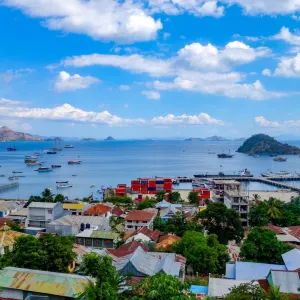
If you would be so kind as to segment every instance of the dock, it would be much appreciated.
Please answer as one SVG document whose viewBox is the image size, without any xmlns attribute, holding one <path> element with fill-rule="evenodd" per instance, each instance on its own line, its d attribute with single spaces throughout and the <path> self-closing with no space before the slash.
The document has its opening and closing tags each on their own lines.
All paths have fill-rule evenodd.
<svg viewBox="0 0 300 300">
<path fill-rule="evenodd" d="M 0 192 L 1 192 L 8 189 L 14 188 L 19 186 L 19 182 L 12 182 L 14 183 L 3 184 L 5 185 L 0 185 Z"/>
</svg>

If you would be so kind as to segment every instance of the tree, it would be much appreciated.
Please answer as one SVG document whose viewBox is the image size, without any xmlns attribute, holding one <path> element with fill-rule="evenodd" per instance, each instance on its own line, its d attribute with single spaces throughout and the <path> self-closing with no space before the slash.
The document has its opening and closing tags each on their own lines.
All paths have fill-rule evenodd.
<svg viewBox="0 0 300 300">
<path fill-rule="evenodd" d="M 272 221 L 273 220 L 278 219 L 280 217 L 282 208 L 282 202 L 276 198 L 270 197 L 268 201 L 267 200 L 268 208 L 268 212 L 267 210 L 268 215 Z"/>
<path fill-rule="evenodd" d="M 164 200 L 165 198 L 165 194 L 167 194 L 163 191 L 158 191 L 157 193 L 156 191 L 155 197 L 157 202 L 160 202 Z"/>
<path fill-rule="evenodd" d="M 185 293 L 189 291 L 189 285 L 178 280 L 178 278 L 174 276 L 162 274 L 163 273 L 158 273 L 158 274 L 144 278 L 140 284 L 136 288 L 135 292 L 137 295 L 131 299 L 155 300 L 196 300 L 195 294 L 188 295 Z"/>
<path fill-rule="evenodd" d="M 76 254 L 72 251 L 73 247 L 73 244 L 70 238 L 66 237 L 55 236 L 51 234 L 44 234 L 38 239 L 30 235 L 19 237 L 16 241 L 15 247 L 12 252 L 9 252 L 3 255 L 0 259 L 0 264 L 2 267 L 6 266 L 10 266 L 22 268 L 25 268 L 64 273 L 68 273 L 68 267 L 74 261 Z"/>
<path fill-rule="evenodd" d="M 257 202 L 261 200 L 261 196 L 258 194 L 253 194 L 253 201 Z"/>
<path fill-rule="evenodd" d="M 54 199 L 54 202 L 64 202 L 65 198 L 64 195 L 60 194 L 57 194 Z"/>
<path fill-rule="evenodd" d="M 268 208 L 267 201 L 260 201 L 258 202 L 253 204 L 251 208 L 250 207 L 249 218 L 249 225 L 252 226 L 265 226 L 269 224 L 270 220 L 270 219 L 267 212 L 268 212 Z"/>
<path fill-rule="evenodd" d="M 210 235 L 206 238 L 203 233 L 199 232 L 191 231 L 187 231 L 179 242 L 174 245 L 173 249 L 176 253 L 184 256 L 187 260 L 187 264 L 192 266 L 194 272 L 205 273 L 213 273 L 224 274 L 226 263 L 230 258 L 227 252 L 227 248 L 225 245 L 221 245 L 218 241 L 216 235 Z"/>
<path fill-rule="evenodd" d="M 181 194 L 178 192 L 172 192 L 168 194 L 168 201 L 171 203 L 177 203 L 181 201 Z"/>
<path fill-rule="evenodd" d="M 267 299 L 272 300 L 288 300 L 290 298 L 288 294 L 284 294 L 280 293 L 280 287 L 274 285 L 270 285 L 269 291 L 268 291 L 267 295 Z"/>
<path fill-rule="evenodd" d="M 281 242 L 277 238 L 275 233 L 269 230 L 263 229 L 256 226 L 248 235 L 247 239 L 242 243 L 241 249 L 240 256 L 245 260 L 263 263 L 277 264 L 281 264 L 283 263 L 281 255 L 286 252 L 292 249 L 292 247 Z"/>
<path fill-rule="evenodd" d="M 142 210 L 146 208 L 154 208 L 155 206 L 156 201 L 153 199 L 145 199 L 145 200 L 137 204 L 136 209 L 138 210 Z"/>
<path fill-rule="evenodd" d="M 241 223 L 239 214 L 235 210 L 227 208 L 224 204 L 219 202 L 215 203 L 209 202 L 205 210 L 199 213 L 197 217 L 201 219 L 201 222 L 205 229 L 211 234 L 216 234 L 220 243 L 227 245 L 228 241 L 235 240 L 238 244 L 244 236 L 244 231 Z"/>
<path fill-rule="evenodd" d="M 123 196 L 113 196 L 105 198 L 104 202 L 110 202 L 116 205 L 124 204 L 128 204 L 132 205 L 133 203 L 132 199 L 131 197 Z"/>
<path fill-rule="evenodd" d="M 266 300 L 267 298 L 264 292 L 259 285 L 254 283 L 255 282 L 251 282 L 249 283 L 241 284 L 232 288 L 227 296 L 225 296 L 225 300 Z"/>
<path fill-rule="evenodd" d="M 191 204 L 195 204 L 199 205 L 199 196 L 198 192 L 195 192 L 191 191 L 188 196 L 188 199 Z"/>
</svg>

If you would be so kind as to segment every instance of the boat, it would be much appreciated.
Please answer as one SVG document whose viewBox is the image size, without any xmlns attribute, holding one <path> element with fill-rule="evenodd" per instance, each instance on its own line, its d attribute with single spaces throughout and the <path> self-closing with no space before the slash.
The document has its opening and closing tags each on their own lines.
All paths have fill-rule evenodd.
<svg viewBox="0 0 300 300">
<path fill-rule="evenodd" d="M 93 184 L 89 187 L 92 188 L 93 188 L 97 185 Z"/>
<path fill-rule="evenodd" d="M 192 183 L 192 187 L 205 188 L 207 188 L 206 182 L 205 184 L 203 181 L 197 181 L 193 180 Z"/>
<path fill-rule="evenodd" d="M 66 184 L 70 182 L 68 181 L 59 181 L 59 180 L 55 182 L 58 184 Z"/>
<path fill-rule="evenodd" d="M 14 171 L 11 173 L 16 174 L 20 174 L 24 172 L 20 171 Z"/>
<path fill-rule="evenodd" d="M 62 148 L 53 147 L 55 148 L 51 148 L 50 151 L 55 151 L 53 152 L 58 151 L 62 151 Z"/>
<path fill-rule="evenodd" d="M 56 154 L 57 152 L 58 151 L 49 150 L 45 153 L 48 154 Z"/>
<path fill-rule="evenodd" d="M 180 183 L 181 182 L 177 179 L 172 179 L 172 184 L 175 185 L 179 185 Z"/>
<path fill-rule="evenodd" d="M 5 175 L 4 174 L 0 174 L 0 177 L 5 177 Z"/>
<path fill-rule="evenodd" d="M 69 144 L 67 145 L 66 145 L 63 147 L 69 149 L 74 148 L 74 146 Z"/>
<path fill-rule="evenodd" d="M 52 168 L 61 168 L 61 165 L 53 164 L 55 165 L 51 165 Z"/>
<path fill-rule="evenodd" d="M 36 163 L 37 161 L 37 159 L 25 159 L 24 161 L 26 164 L 31 163 Z"/>
<path fill-rule="evenodd" d="M 273 161 L 280 162 L 284 162 L 288 159 L 286 158 L 280 157 L 277 157 L 273 158 Z"/>
<path fill-rule="evenodd" d="M 27 166 L 40 166 L 44 164 L 44 162 L 29 162 L 28 161 Z"/>
<path fill-rule="evenodd" d="M 19 178 L 15 176 L 12 176 L 8 177 L 8 180 L 18 180 Z"/>
<path fill-rule="evenodd" d="M 251 172 L 246 168 L 242 170 L 239 175 L 242 177 L 253 177 L 253 173 L 252 175 Z"/>
<path fill-rule="evenodd" d="M 70 160 L 72 161 L 68 161 L 68 164 L 72 165 L 73 164 L 81 164 L 81 161 L 79 160 Z"/>
<path fill-rule="evenodd" d="M 8 151 L 16 151 L 16 147 L 14 146 L 10 146 L 12 147 L 8 147 L 7 150 Z"/>
<path fill-rule="evenodd" d="M 34 171 L 41 172 L 51 172 L 52 170 L 52 168 L 46 167 L 41 167 L 36 170 Z"/>
<path fill-rule="evenodd" d="M 38 156 L 34 155 L 35 156 L 27 155 L 23 158 L 28 159 L 38 159 Z"/>
<path fill-rule="evenodd" d="M 57 188 L 70 188 L 73 186 L 69 184 L 59 184 L 58 183 Z"/>
<path fill-rule="evenodd" d="M 219 154 L 217 154 L 218 158 L 232 158 L 234 155 L 223 153 Z"/>
<path fill-rule="evenodd" d="M 209 151 L 208 154 L 215 154 L 217 153 L 213 152 Z"/>
<path fill-rule="evenodd" d="M 76 174 L 72 174 L 72 177 L 76 177 L 77 175 Z"/>
</svg>

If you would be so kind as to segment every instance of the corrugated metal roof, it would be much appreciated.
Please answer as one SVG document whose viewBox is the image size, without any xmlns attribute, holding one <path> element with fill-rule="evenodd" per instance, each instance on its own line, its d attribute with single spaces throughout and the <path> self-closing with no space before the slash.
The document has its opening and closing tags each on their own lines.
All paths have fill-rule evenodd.
<svg viewBox="0 0 300 300">
<path fill-rule="evenodd" d="M 287 270 L 291 270 L 291 271 L 295 270 L 300 269 L 300 250 L 296 249 L 294 249 L 290 251 L 283 254 L 282 257 L 287 269 Z"/>
<path fill-rule="evenodd" d="M 228 279 L 235 279 L 236 273 L 236 266 L 235 264 L 227 263 L 226 264 L 226 273 L 225 277 Z"/>
<path fill-rule="evenodd" d="M 249 283 L 252 281 L 250 280 L 233 280 L 229 279 L 213 278 L 209 278 L 208 292 L 208 296 L 215 297 L 222 297 L 230 293 L 230 289 L 234 287 L 234 286 L 238 286 L 242 284 Z M 254 281 L 254 285 L 255 284 L 259 285 L 258 281 Z"/>
<path fill-rule="evenodd" d="M 140 210 L 134 210 L 130 212 L 129 212 L 125 219 L 125 220 L 138 221 L 149 221 L 154 217 L 153 213 L 148 212 Z"/>
<path fill-rule="evenodd" d="M 111 239 L 113 239 L 113 240 L 118 238 L 119 236 L 119 234 L 115 232 L 111 231 L 95 230 L 93 230 L 91 236 L 93 238 Z"/>
<path fill-rule="evenodd" d="M 270 270 L 286 270 L 286 269 L 285 265 L 267 264 L 263 263 L 245 262 L 239 262 L 239 261 L 235 263 L 236 267 L 236 277 L 235 275 L 236 280 L 254 280 L 265 279 L 268 274 Z M 226 276 L 224 277 L 227 277 L 227 273 Z"/>
<path fill-rule="evenodd" d="M 5 247 L 16 244 L 15 243 L 17 238 L 23 236 L 27 236 L 27 234 L 19 232 L 13 231 L 11 231 L 9 226 L 5 226 L 7 227 L 5 229 L 4 226 L 0 228 L 0 249 L 1 247 Z"/>
<path fill-rule="evenodd" d="M 14 289 L 32 292 L 36 292 L 44 294 L 54 295 L 74 298 L 75 297 L 83 292 L 85 287 L 88 283 L 88 278 L 78 275 L 57 273 L 26 269 L 8 267 L 0 271 L 0 287 Z"/>
<path fill-rule="evenodd" d="M 31 202 L 28 207 L 31 208 L 53 208 L 60 203 L 41 202 Z"/>
<path fill-rule="evenodd" d="M 63 209 L 79 210 L 80 210 L 84 209 L 85 205 L 86 204 L 80 203 L 64 203 L 63 205 Z"/>
<path fill-rule="evenodd" d="M 299 294 L 300 296 L 299 286 L 300 288 L 300 283 L 299 274 L 297 271 L 293 272 L 287 271 L 271 271 L 272 281 L 272 283 L 280 288 L 280 292 L 283 293 Z"/>
</svg>

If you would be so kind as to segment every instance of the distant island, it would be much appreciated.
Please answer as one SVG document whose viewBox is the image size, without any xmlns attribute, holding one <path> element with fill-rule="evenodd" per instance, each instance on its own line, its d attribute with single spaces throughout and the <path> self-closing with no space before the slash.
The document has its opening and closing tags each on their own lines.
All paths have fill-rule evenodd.
<svg viewBox="0 0 300 300">
<path fill-rule="evenodd" d="M 11 129 L 5 126 L 1 127 L 0 128 L 0 141 L 44 141 L 45 139 L 41 137 L 32 135 L 25 133 L 14 131 Z"/>
<path fill-rule="evenodd" d="M 96 139 L 94 138 L 83 138 L 82 141 L 96 141 Z"/>
<path fill-rule="evenodd" d="M 49 137 L 51 138 L 47 138 L 46 141 L 57 141 L 58 142 L 63 141 L 63 139 L 59 137 Z"/>
<path fill-rule="evenodd" d="M 115 141 L 115 139 L 111 136 L 110 136 L 105 139 L 103 140 L 108 141 Z"/>
<path fill-rule="evenodd" d="M 187 138 L 189 139 L 185 139 L 185 141 L 204 141 L 204 139 L 200 138 Z"/>
<path fill-rule="evenodd" d="M 211 136 L 213 137 L 208 137 L 204 139 L 202 138 L 190 138 L 184 140 L 186 141 L 228 141 L 228 139 L 222 137 L 216 136 Z"/>
<path fill-rule="evenodd" d="M 251 154 L 285 154 L 287 155 L 292 154 L 290 155 L 295 154 L 299 155 L 300 153 L 300 149 L 296 147 L 281 143 L 269 136 L 264 134 L 256 134 L 246 140 L 243 144 L 243 145 L 238 148 L 237 152 Z"/>
</svg>

